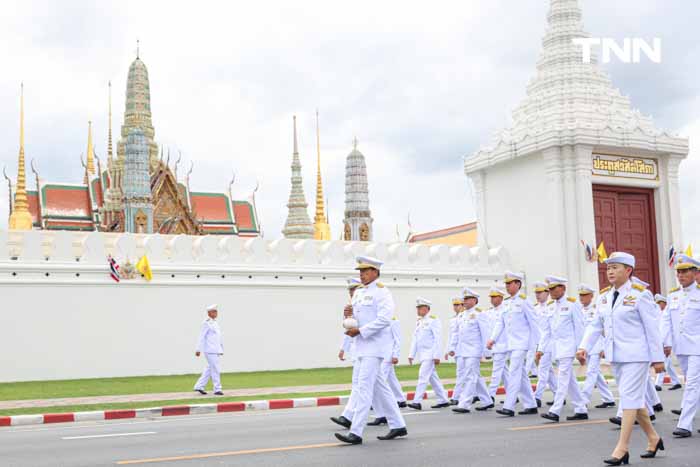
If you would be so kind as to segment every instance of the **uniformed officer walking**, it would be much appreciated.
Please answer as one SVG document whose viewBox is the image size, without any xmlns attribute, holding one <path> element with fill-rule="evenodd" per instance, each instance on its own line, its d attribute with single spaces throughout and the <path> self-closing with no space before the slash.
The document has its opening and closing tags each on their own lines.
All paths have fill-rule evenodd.
<svg viewBox="0 0 700 467">
<path fill-rule="evenodd" d="M 223 346 L 221 330 L 216 320 L 218 313 L 218 306 L 214 304 L 207 307 L 208 318 L 204 320 L 201 326 L 195 354 L 198 358 L 203 352 L 207 362 L 207 366 L 194 386 L 194 391 L 198 392 L 203 395 L 207 394 L 205 387 L 211 378 L 215 395 L 223 395 L 220 377 L 220 358 L 223 354 Z"/>
<path fill-rule="evenodd" d="M 354 316 L 358 323 L 358 327 L 350 329 L 346 332 L 350 337 L 356 337 L 356 363 L 359 367 L 356 406 L 349 434 L 335 433 L 336 438 L 348 444 L 360 444 L 370 408 L 373 404 L 387 419 L 390 430 L 386 435 L 377 437 L 381 440 L 388 440 L 407 435 L 405 422 L 386 382 L 380 375 L 381 364 L 391 351 L 393 343 L 391 332 L 391 319 L 395 312 L 394 300 L 388 289 L 378 280 L 383 262 L 375 258 L 359 256 L 357 260 L 360 279 L 363 285 L 356 290 L 352 300 L 352 305 L 345 306 L 344 317 Z"/>
<path fill-rule="evenodd" d="M 539 342 L 539 329 L 533 313 L 532 305 L 526 300 L 526 295 L 520 292 L 524 277 L 521 273 L 505 272 L 504 282 L 510 296 L 506 301 L 506 309 L 496 321 L 491 337 L 487 344 L 487 348 L 493 348 L 494 344 L 507 336 L 510 359 L 510 364 L 508 370 L 509 377 L 506 389 L 506 400 L 502 409 L 496 410 L 497 413 L 511 417 L 515 415 L 514 410 L 519 397 L 525 409 L 518 414 L 523 415 L 538 414 L 537 406 L 529 379 L 525 369 L 526 352 L 535 345 L 532 341 Z"/>
<path fill-rule="evenodd" d="M 508 386 L 508 373 L 507 362 L 509 354 L 508 347 L 508 338 L 507 333 L 503 333 L 498 341 L 490 348 L 487 346 L 487 351 L 491 352 L 492 358 L 492 370 L 490 378 L 489 393 L 493 400 L 497 393 L 499 387 L 502 381 L 504 387 Z M 500 320 L 502 315 L 505 311 L 506 307 L 504 303 L 505 290 L 499 287 L 492 286 L 489 293 L 490 301 L 492 308 L 486 312 L 489 319 L 489 324 L 490 332 L 492 332 L 496 322 Z M 478 407 L 477 410 L 486 410 L 486 408 Z"/>
<path fill-rule="evenodd" d="M 664 450 L 663 441 L 654 429 L 645 406 L 646 382 L 649 378 L 649 368 L 650 364 L 656 371 L 663 371 L 663 362 L 664 358 L 658 316 L 652 300 L 648 298 L 644 288 L 632 283 L 630 279 L 636 263 L 633 255 L 622 252 L 614 252 L 604 261 L 607 265 L 607 276 L 612 288 L 600 297 L 598 317 L 587 326 L 577 357 L 581 364 L 585 363 L 587 355 L 592 352 L 602 334 L 605 339 L 604 347 L 606 357 L 611 363 L 618 386 L 621 407 L 623 411 L 620 436 L 611 458 L 603 460 L 610 465 L 629 464 L 629 443 L 634 423 L 636 419 L 647 437 L 647 451 L 640 456 L 646 458 L 655 457 L 658 450 Z"/>
<path fill-rule="evenodd" d="M 660 392 L 666 375 L 670 377 L 671 387 L 667 389 L 673 391 L 683 388 L 680 379 L 673 366 L 673 355 L 667 355 L 665 363 L 665 372 L 657 374 L 655 385 L 655 389 Z M 657 309 L 662 318 L 663 323 L 663 315 L 668 312 L 667 307 L 667 298 L 660 294 L 655 294 L 655 302 L 657 305 Z"/>
<path fill-rule="evenodd" d="M 390 388 L 393 395 L 399 408 L 407 407 L 407 403 L 404 393 L 395 371 L 395 365 L 398 364 L 400 358 L 401 338 L 400 323 L 397 317 L 393 316 L 391 323 L 391 330 L 393 342 L 391 354 L 382 362 L 380 373 L 380 377 L 384 379 Z M 367 424 L 369 426 L 377 426 L 389 423 L 387 419 L 380 411 L 378 407 L 374 411 L 376 416 L 375 419 Z"/>
<path fill-rule="evenodd" d="M 538 346 L 538 353 L 539 357 L 535 358 L 538 362 L 538 379 L 534 395 L 536 400 L 537 406 L 541 408 L 544 391 L 548 389 L 555 395 L 556 394 L 557 378 L 553 368 L 551 340 L 543 346 Z M 551 314 L 547 305 L 549 294 L 546 282 L 535 282 L 534 287 L 536 302 L 533 306 L 534 314 L 536 318 L 541 335 L 551 318 Z M 553 402 L 548 404 L 552 406 Z"/>
<path fill-rule="evenodd" d="M 434 315 L 429 314 L 432 302 L 419 296 L 416 301 L 416 308 L 418 316 L 408 359 L 411 366 L 416 361 L 420 363 L 418 383 L 415 390 L 413 403 L 408 403 L 408 407 L 418 410 L 422 410 L 421 400 L 428 384 L 432 386 L 437 398 L 437 404 L 431 408 L 443 408 L 449 406 L 448 396 L 438 375 L 436 366 L 440 363 L 442 350 L 441 327 L 439 319 Z"/>
<path fill-rule="evenodd" d="M 446 361 L 450 359 L 449 351 L 452 347 L 452 338 L 454 330 L 457 325 L 458 318 L 464 309 L 464 298 L 460 296 L 456 297 L 453 297 L 452 301 L 454 316 L 449 319 L 448 324 L 448 336 L 447 351 L 444 357 Z M 456 371 L 456 378 L 457 382 L 454 387 L 452 397 L 449 401 L 451 405 L 457 405 L 462 389 L 463 389 L 459 382 L 462 378 L 464 370 L 460 364 L 459 359 L 455 357 Z"/>
<path fill-rule="evenodd" d="M 481 377 L 480 364 L 490 332 L 488 318 L 477 305 L 479 297 L 478 293 L 466 287 L 463 292 L 465 308 L 452 332 L 451 343 L 449 354 L 455 357 L 458 363 L 464 370 L 462 374 L 458 376 L 457 384 L 461 384 L 462 390 L 457 407 L 452 410 L 457 413 L 469 413 L 473 398 L 478 395 L 483 407 L 487 406 L 494 407 L 493 400 L 489 394 L 483 378 Z"/>
<path fill-rule="evenodd" d="M 587 359 L 586 377 L 581 391 L 588 404 L 590 402 L 591 396 L 594 388 L 598 388 L 602 399 L 601 404 L 594 406 L 597 408 L 606 408 L 615 406 L 614 397 L 603 375 L 600 367 L 601 355 L 603 351 L 604 338 L 600 337 Z M 585 325 L 595 320 L 598 311 L 597 304 L 593 302 L 595 293 L 592 287 L 585 284 L 581 284 L 578 289 L 579 299 L 581 303 L 584 321 Z"/>
<path fill-rule="evenodd" d="M 552 317 L 545 328 L 539 345 L 544 348 L 548 340 L 552 340 L 553 359 L 558 362 L 558 384 L 554 403 L 548 413 L 542 414 L 541 417 L 558 423 L 565 398 L 569 396 L 574 408 L 574 415 L 567 417 L 567 420 L 588 420 L 587 401 L 582 394 L 578 384 L 573 366 L 574 359 L 584 331 L 584 321 L 581 306 L 574 297 L 566 297 L 566 291 L 567 279 L 555 276 L 548 276 L 546 279 L 551 299 L 549 306 L 552 310 Z"/>
<path fill-rule="evenodd" d="M 700 262 L 686 255 L 680 255 L 675 266 L 677 279 L 680 287 L 671 291 L 668 298 L 670 302 L 666 313 L 662 315 L 663 322 L 664 348 L 665 356 L 669 357 L 673 351 L 678 359 L 685 377 L 686 383 L 683 394 L 682 409 L 676 430 L 672 433 L 677 437 L 683 438 L 692 436 L 693 419 L 697 411 L 700 400 L 700 286 L 696 282 L 696 276 L 700 268 Z"/>
</svg>

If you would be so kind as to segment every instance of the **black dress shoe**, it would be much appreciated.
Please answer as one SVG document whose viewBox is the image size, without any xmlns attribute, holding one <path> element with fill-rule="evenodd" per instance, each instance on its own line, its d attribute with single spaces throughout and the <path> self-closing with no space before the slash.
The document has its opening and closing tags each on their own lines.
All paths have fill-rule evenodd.
<svg viewBox="0 0 700 467">
<path fill-rule="evenodd" d="M 496 410 L 496 413 L 506 416 L 511 417 L 515 416 L 515 412 L 511 410 L 503 408 L 501 409 Z"/>
<path fill-rule="evenodd" d="M 655 390 L 658 392 L 662 391 L 662 387 L 659 385 L 655 385 Z"/>
<path fill-rule="evenodd" d="M 422 405 L 419 403 L 415 403 L 409 403 L 408 402 L 407 407 L 410 408 L 417 410 L 422 410 Z"/>
<path fill-rule="evenodd" d="M 622 464 L 626 464 L 625 465 L 629 464 L 629 453 L 628 451 L 625 455 L 620 458 L 610 457 L 612 458 L 606 459 L 605 458 L 604 463 L 611 465 L 618 466 Z"/>
<path fill-rule="evenodd" d="M 474 396 L 471 403 L 474 404 L 478 402 L 480 401 L 478 400 L 480 400 L 478 396 Z"/>
<path fill-rule="evenodd" d="M 362 444 L 362 438 L 352 433 L 348 433 L 347 435 L 339 433 L 335 433 L 335 437 L 339 440 L 348 444 L 354 445 L 361 444 Z"/>
<path fill-rule="evenodd" d="M 587 413 L 577 413 L 572 416 L 567 416 L 567 421 L 584 420 L 588 420 L 589 418 Z"/>
<path fill-rule="evenodd" d="M 435 405 L 431 406 L 431 408 L 436 409 L 449 407 L 450 406 L 449 402 L 444 402 L 446 403 L 439 403 Z"/>
<path fill-rule="evenodd" d="M 208 393 L 202 389 L 196 389 L 193 391 L 200 393 L 201 395 L 205 395 Z"/>
<path fill-rule="evenodd" d="M 537 407 L 540 408 L 541 408 L 542 404 L 542 403 L 541 399 L 536 399 Z"/>
<path fill-rule="evenodd" d="M 654 458 L 659 450 L 665 450 L 663 442 L 664 441 L 660 438 L 654 450 L 652 451 L 648 450 L 644 453 L 639 456 L 642 458 Z"/>
<path fill-rule="evenodd" d="M 352 424 L 352 421 L 343 416 L 339 416 L 341 417 L 330 417 L 330 420 L 337 424 L 346 428 L 350 428 Z"/>
<path fill-rule="evenodd" d="M 655 420 L 656 422 L 656 417 L 653 413 L 651 416 L 650 414 L 650 421 L 654 422 Z"/>
<path fill-rule="evenodd" d="M 615 416 L 615 417 L 608 418 L 610 422 L 616 425 L 621 426 L 622 419 L 619 417 Z"/>
<path fill-rule="evenodd" d="M 215 395 L 222 396 L 225 394 L 221 391 L 216 391 L 214 394 Z"/>
<path fill-rule="evenodd" d="M 559 416 L 559 415 L 549 412 L 546 413 L 541 415 L 542 418 L 555 422 L 559 422 L 560 417 Z"/>
<path fill-rule="evenodd" d="M 488 405 L 477 407 L 476 408 L 477 411 L 483 411 L 494 408 L 495 406 L 493 403 Z"/>
<path fill-rule="evenodd" d="M 595 408 L 602 409 L 606 408 L 615 407 L 617 403 L 613 402 L 604 402 L 600 404 L 595 406 Z"/>
<path fill-rule="evenodd" d="M 407 436 L 407 430 L 404 426 L 403 428 L 391 429 L 386 435 L 382 436 L 378 436 L 377 439 L 382 440 L 391 440 L 395 438 L 403 436 Z"/>
<path fill-rule="evenodd" d="M 449 402 L 451 406 L 458 405 L 458 400 L 452 399 L 451 398 Z"/>
<path fill-rule="evenodd" d="M 663 405 L 660 403 L 659 403 L 653 406 L 654 413 L 655 412 L 659 412 L 663 411 Z"/>
<path fill-rule="evenodd" d="M 406 408 L 407 406 L 407 402 L 405 401 L 400 401 L 402 402 L 398 402 L 397 404 L 399 408 Z"/>
<path fill-rule="evenodd" d="M 692 433 L 688 430 L 680 428 L 678 428 L 672 432 L 673 435 L 678 438 L 684 438 L 691 437 Z"/>
<path fill-rule="evenodd" d="M 465 408 L 461 408 L 457 407 L 458 408 L 453 408 L 452 411 L 456 413 L 463 414 L 470 413 L 470 410 Z"/>
<path fill-rule="evenodd" d="M 554 403 L 554 401 L 550 401 L 552 402 L 547 402 L 548 407 L 549 406 L 552 406 Z M 563 405 L 566 405 L 566 400 L 564 400 Z"/>
<path fill-rule="evenodd" d="M 383 424 L 387 424 L 388 422 L 386 418 L 384 417 L 378 417 L 373 420 L 367 423 L 367 426 L 379 426 Z"/>
<path fill-rule="evenodd" d="M 537 414 L 538 412 L 537 408 L 535 407 L 526 409 L 523 410 L 518 412 L 519 415 L 526 415 Z"/>
<path fill-rule="evenodd" d="M 671 412 L 672 413 L 676 415 L 680 416 L 682 412 L 682 409 L 672 409 Z"/>
<path fill-rule="evenodd" d="M 682 388 L 682 385 L 679 383 L 678 383 L 667 389 L 671 391 L 677 390 Z"/>
</svg>

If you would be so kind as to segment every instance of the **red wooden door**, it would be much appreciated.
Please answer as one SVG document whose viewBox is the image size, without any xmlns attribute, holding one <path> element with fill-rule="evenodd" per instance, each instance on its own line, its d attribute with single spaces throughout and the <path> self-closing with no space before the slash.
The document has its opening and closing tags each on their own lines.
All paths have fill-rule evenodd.
<svg viewBox="0 0 700 467">
<path fill-rule="evenodd" d="M 635 275 L 641 279 L 649 283 L 653 292 L 659 292 L 659 278 L 658 255 L 656 240 L 655 214 L 652 190 L 594 185 L 593 189 L 594 199 L 594 213 L 596 232 L 596 247 L 603 240 L 608 254 L 614 251 L 623 251 L 633 254 L 636 259 Z M 605 272 L 605 265 L 599 265 L 599 277 L 600 285 L 604 286 L 608 283 Z"/>
</svg>

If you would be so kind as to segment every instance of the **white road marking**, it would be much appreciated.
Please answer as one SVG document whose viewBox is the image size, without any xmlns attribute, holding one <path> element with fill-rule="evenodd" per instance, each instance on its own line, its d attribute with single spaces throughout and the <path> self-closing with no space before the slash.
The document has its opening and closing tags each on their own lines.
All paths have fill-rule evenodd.
<svg viewBox="0 0 700 467">
<path fill-rule="evenodd" d="M 403 416 L 410 416 L 428 414 L 439 413 L 439 411 L 421 411 L 419 412 L 414 412 L 406 413 L 402 413 Z"/>
<path fill-rule="evenodd" d="M 149 431 L 147 432 L 141 432 L 121 433 L 107 434 L 93 435 L 77 436 L 67 437 L 63 437 L 60 439 L 67 440 L 92 439 L 97 438 L 120 437 L 157 434 L 155 433 L 157 432 Z"/>
</svg>

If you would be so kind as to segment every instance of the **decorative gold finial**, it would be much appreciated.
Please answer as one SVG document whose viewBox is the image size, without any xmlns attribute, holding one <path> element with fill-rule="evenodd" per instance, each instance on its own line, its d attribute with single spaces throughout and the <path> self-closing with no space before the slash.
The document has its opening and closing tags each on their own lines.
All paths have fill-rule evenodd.
<svg viewBox="0 0 700 467">
<path fill-rule="evenodd" d="M 86 155 L 87 165 L 87 170 L 88 176 L 95 173 L 94 150 L 92 136 L 91 125 L 91 121 L 88 121 L 88 135 Z"/>
<path fill-rule="evenodd" d="M 317 178 L 316 201 L 316 210 L 314 220 L 314 239 L 319 240 L 330 240 L 331 236 L 330 227 L 327 221 L 324 204 L 324 199 L 322 179 L 321 168 L 320 143 L 319 114 L 317 108 L 316 113 L 317 158 Z"/>
<path fill-rule="evenodd" d="M 25 158 L 24 145 L 24 115 L 23 92 L 23 82 L 21 85 L 20 108 L 20 142 L 17 180 L 15 194 L 14 207 L 10 216 L 9 223 L 10 230 L 32 230 L 32 218 L 28 208 L 26 188 Z"/>
</svg>

